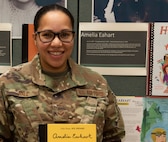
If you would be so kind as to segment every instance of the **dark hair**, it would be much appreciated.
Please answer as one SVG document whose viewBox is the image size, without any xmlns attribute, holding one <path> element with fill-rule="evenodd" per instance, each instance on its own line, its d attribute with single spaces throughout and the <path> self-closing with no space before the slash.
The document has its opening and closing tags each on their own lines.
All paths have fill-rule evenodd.
<svg viewBox="0 0 168 142">
<path fill-rule="evenodd" d="M 164 57 L 164 61 L 166 58 L 166 57 L 168 54 L 165 54 Z"/>
<path fill-rule="evenodd" d="M 64 7 L 57 4 L 51 4 L 53 5 L 48 5 L 43 7 L 38 10 L 35 16 L 34 21 L 34 32 L 36 32 L 39 26 L 39 24 L 41 17 L 47 13 L 47 12 L 55 10 L 61 11 L 67 15 L 70 19 L 71 20 L 72 28 L 74 28 L 74 18 L 70 12 L 69 10 Z"/>
</svg>

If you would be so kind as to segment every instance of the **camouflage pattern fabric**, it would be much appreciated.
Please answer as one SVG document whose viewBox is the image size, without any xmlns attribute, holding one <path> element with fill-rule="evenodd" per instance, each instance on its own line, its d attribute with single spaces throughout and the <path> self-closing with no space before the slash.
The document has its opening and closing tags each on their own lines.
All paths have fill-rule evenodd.
<svg viewBox="0 0 168 142">
<path fill-rule="evenodd" d="M 69 63 L 71 71 L 66 74 L 59 82 L 54 78 L 50 76 L 46 75 L 42 73 L 38 55 L 36 55 L 32 61 L 27 63 L 22 64 L 11 68 L 11 69 L 0 76 L 0 134 L 1 138 L 11 139 L 12 142 L 38 142 L 38 124 L 57 123 L 91 123 L 96 124 L 97 130 L 97 142 L 116 142 L 123 138 L 125 134 L 124 127 L 124 123 L 122 118 L 121 113 L 117 105 L 116 98 L 114 94 L 109 87 L 106 80 L 99 74 L 77 64 L 71 59 L 69 59 Z"/>
</svg>

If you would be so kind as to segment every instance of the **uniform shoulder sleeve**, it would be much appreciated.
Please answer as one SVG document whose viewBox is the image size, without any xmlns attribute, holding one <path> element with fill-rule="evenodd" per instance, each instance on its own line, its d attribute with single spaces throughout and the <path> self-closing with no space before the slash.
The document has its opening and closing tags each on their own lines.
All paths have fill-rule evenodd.
<svg viewBox="0 0 168 142">
<path fill-rule="evenodd" d="M 7 102 L 4 95 L 4 83 L 3 85 L 0 81 L 0 115 L 1 113 L 0 118 L 0 140 L 3 139 L 4 141 L 5 142 L 11 141 L 7 139 L 11 139 L 11 135 L 9 125 L 11 122 L 9 122 L 10 120 L 9 118 L 7 106 L 6 107 Z"/>
<path fill-rule="evenodd" d="M 105 125 L 104 129 L 103 136 L 104 141 L 102 142 L 120 142 L 121 140 L 125 135 L 125 128 L 123 118 L 120 110 L 117 104 L 116 96 L 115 95 L 111 90 L 109 87 L 108 94 L 109 104 L 107 108 L 106 112 L 105 116 L 106 115 Z"/>
</svg>

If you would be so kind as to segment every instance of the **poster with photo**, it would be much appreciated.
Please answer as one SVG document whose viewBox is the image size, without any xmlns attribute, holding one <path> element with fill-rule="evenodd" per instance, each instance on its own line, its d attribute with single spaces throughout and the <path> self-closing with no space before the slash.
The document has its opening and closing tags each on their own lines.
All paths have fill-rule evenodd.
<svg viewBox="0 0 168 142">
<path fill-rule="evenodd" d="M 32 24 L 34 19 L 35 14 L 42 6 L 55 3 L 59 4 L 66 7 L 67 5 L 67 0 L 46 0 L 48 1 L 40 0 L 4 0 L 0 0 L 0 23 L 11 23 L 12 25 L 12 38 L 21 38 L 22 36 L 22 24 Z"/>
</svg>

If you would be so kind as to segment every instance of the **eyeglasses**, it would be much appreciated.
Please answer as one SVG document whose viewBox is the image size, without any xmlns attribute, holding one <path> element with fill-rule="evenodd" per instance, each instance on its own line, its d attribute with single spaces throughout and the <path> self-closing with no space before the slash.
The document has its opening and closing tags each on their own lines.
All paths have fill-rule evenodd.
<svg viewBox="0 0 168 142">
<path fill-rule="evenodd" d="M 50 30 L 47 30 L 43 31 L 38 31 L 34 33 L 37 34 L 39 37 L 40 41 L 44 43 L 48 43 L 52 41 L 53 41 L 56 36 L 58 37 L 60 41 L 67 43 L 71 42 L 74 38 L 75 31 L 74 33 L 74 31 L 70 31 L 64 30 L 60 32 L 54 32 Z"/>
</svg>

